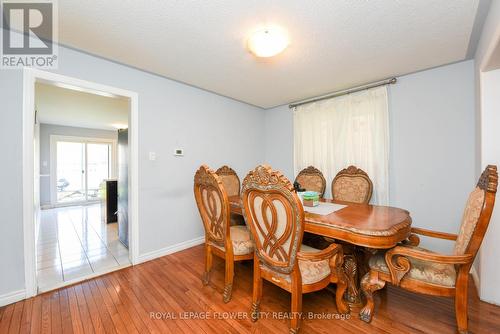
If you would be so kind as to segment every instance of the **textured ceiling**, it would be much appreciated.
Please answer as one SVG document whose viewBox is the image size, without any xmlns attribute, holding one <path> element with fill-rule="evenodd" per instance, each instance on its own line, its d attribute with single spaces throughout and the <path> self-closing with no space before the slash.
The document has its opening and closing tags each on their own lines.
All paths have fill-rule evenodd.
<svg viewBox="0 0 500 334">
<path fill-rule="evenodd" d="M 130 1 L 118 0 L 96 1 L 67 0 L 59 2 L 59 40 L 63 44 L 155 73 L 242 101 L 266 108 L 384 78 L 408 73 L 465 59 L 479 0 L 342 1 L 338 0 L 224 1 L 189 0 L 177 1 Z M 287 29 L 292 43 L 283 54 L 266 61 L 256 59 L 245 48 L 246 40 L 251 32 L 265 24 L 275 24 Z"/>
</svg>

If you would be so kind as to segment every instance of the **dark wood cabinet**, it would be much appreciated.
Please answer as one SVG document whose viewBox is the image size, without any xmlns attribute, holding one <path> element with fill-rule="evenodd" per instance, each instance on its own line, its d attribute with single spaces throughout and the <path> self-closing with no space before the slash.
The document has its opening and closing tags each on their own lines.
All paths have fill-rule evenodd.
<svg viewBox="0 0 500 334">
<path fill-rule="evenodd" d="M 113 223 L 118 221 L 117 211 L 118 201 L 118 192 L 117 180 L 104 180 L 101 187 L 103 193 L 101 205 L 102 209 L 103 218 L 105 223 Z"/>
</svg>

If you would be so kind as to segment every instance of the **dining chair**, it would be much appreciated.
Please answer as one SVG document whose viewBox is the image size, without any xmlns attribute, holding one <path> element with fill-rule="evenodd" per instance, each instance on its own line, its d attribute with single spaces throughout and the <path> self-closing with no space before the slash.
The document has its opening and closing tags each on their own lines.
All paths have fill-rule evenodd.
<svg viewBox="0 0 500 334">
<path fill-rule="evenodd" d="M 371 198 L 373 189 L 373 184 L 366 172 L 352 165 L 340 171 L 335 177 L 332 182 L 332 198 L 335 200 L 358 203 L 363 203 L 368 204 Z"/>
<path fill-rule="evenodd" d="M 368 300 L 360 313 L 360 318 L 369 323 L 373 316 L 374 306 L 373 293 L 383 288 L 387 282 L 413 292 L 437 296 L 451 296 L 455 298 L 455 314 L 459 333 L 468 333 L 468 318 L 467 314 L 469 272 L 483 239 L 489 224 L 494 205 L 498 182 L 497 166 L 489 165 L 483 172 L 475 188 L 470 194 L 466 205 L 458 235 L 419 228 L 413 228 L 407 244 L 394 247 L 384 254 L 375 254 L 369 261 L 370 270 L 362 279 L 362 290 Z M 419 239 L 418 235 L 448 240 L 455 240 L 453 255 L 446 255 L 418 247 Z"/>
<path fill-rule="evenodd" d="M 302 294 L 320 290 L 326 287 L 330 282 L 337 283 L 336 296 L 337 311 L 348 314 L 349 310 L 343 299 L 343 294 L 346 288 L 346 279 L 342 270 L 343 255 L 341 246 L 337 244 L 332 244 L 324 250 L 318 250 L 301 244 L 304 228 L 304 211 L 301 203 L 290 181 L 279 172 L 266 165 L 261 165 L 248 173 L 243 182 L 242 192 L 243 212 L 255 243 L 254 269 L 253 280 L 253 297 L 251 311 L 251 321 L 258 321 L 262 291 L 262 278 L 282 288 L 291 293 L 291 322 L 290 333 L 298 333 L 302 308 Z"/>
<path fill-rule="evenodd" d="M 226 191 L 228 197 L 240 196 L 240 180 L 237 174 L 230 166 L 224 165 L 216 170 L 216 174 L 218 175 L 221 180 Z M 239 225 L 243 225 L 245 224 L 243 216 L 236 214 L 231 213 L 230 218 L 232 226 Z"/>
<path fill-rule="evenodd" d="M 296 177 L 295 182 L 299 183 L 302 188 L 308 191 L 314 191 L 319 193 L 321 198 L 323 198 L 326 187 L 326 181 L 321 171 L 313 166 L 309 166 L 309 167 L 302 169 Z"/>
<path fill-rule="evenodd" d="M 249 230 L 246 226 L 230 226 L 230 206 L 227 194 L 222 181 L 215 172 L 205 165 L 202 165 L 197 171 L 194 178 L 194 192 L 196 201 L 205 230 L 205 270 L 202 281 L 204 285 L 208 285 L 212 266 L 212 256 L 215 255 L 225 260 L 225 279 L 223 297 L 224 302 L 227 303 L 231 298 L 234 273 L 234 262 L 253 259 L 254 244 L 251 238 Z"/>
<path fill-rule="evenodd" d="M 318 192 L 321 198 L 323 198 L 326 187 L 326 180 L 322 172 L 318 169 L 313 166 L 308 166 L 310 167 L 305 168 L 300 171 L 294 181 L 299 184 L 301 188 L 307 191 L 313 191 Z M 318 249 L 322 249 L 328 246 L 329 243 L 333 242 L 332 238 L 327 240 L 324 237 L 305 232 L 303 238 L 303 243 Z"/>
<path fill-rule="evenodd" d="M 240 196 L 240 180 L 237 174 L 230 166 L 224 165 L 217 169 L 215 173 L 218 175 L 221 180 L 226 191 L 228 197 L 236 196 Z"/>
</svg>

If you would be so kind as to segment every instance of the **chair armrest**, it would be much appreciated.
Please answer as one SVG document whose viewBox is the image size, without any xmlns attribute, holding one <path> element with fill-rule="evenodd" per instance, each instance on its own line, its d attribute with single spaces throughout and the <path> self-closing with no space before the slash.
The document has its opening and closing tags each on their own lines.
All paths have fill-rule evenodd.
<svg viewBox="0 0 500 334">
<path fill-rule="evenodd" d="M 395 256 L 406 256 L 414 258 L 420 260 L 430 262 L 446 264 L 467 264 L 473 261 L 473 257 L 471 254 L 457 255 L 447 255 L 436 253 L 428 252 L 421 250 L 409 247 L 401 246 L 397 246 L 390 250 L 386 254 L 386 260 Z"/>
<path fill-rule="evenodd" d="M 473 259 L 473 255 L 469 254 L 459 255 L 446 255 L 428 252 L 410 247 L 402 246 L 397 246 L 385 253 L 385 260 L 391 275 L 391 280 L 394 285 L 399 286 L 401 280 L 410 269 L 411 265 L 408 257 L 423 261 L 443 264 L 464 265 L 472 263 Z"/>
<path fill-rule="evenodd" d="M 297 255 L 298 260 L 311 261 L 319 261 L 329 259 L 333 257 L 335 255 L 339 253 L 342 254 L 342 246 L 338 244 L 331 244 L 331 245 L 324 249 L 318 252 L 298 252 Z"/>
<path fill-rule="evenodd" d="M 442 239 L 449 240 L 456 240 L 458 235 L 449 233 L 443 232 L 434 231 L 426 229 L 420 228 L 412 227 L 410 232 L 420 235 Z"/>
</svg>

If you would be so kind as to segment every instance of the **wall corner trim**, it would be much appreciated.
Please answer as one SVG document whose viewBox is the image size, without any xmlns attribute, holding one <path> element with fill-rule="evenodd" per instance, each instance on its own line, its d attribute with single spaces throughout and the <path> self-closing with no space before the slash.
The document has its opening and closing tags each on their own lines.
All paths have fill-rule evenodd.
<svg viewBox="0 0 500 334">
<path fill-rule="evenodd" d="M 13 291 L 2 295 L 0 295 L 0 307 L 14 303 L 22 300 L 26 298 L 26 292 L 23 288 L 22 290 Z"/>
<path fill-rule="evenodd" d="M 204 243 L 206 237 L 202 236 L 179 243 L 154 251 L 139 255 L 138 260 L 136 264 L 143 263 L 163 256 L 171 254 L 193 247 Z"/>
</svg>

